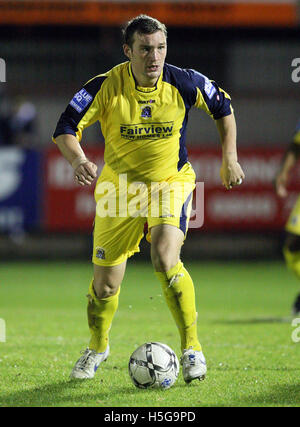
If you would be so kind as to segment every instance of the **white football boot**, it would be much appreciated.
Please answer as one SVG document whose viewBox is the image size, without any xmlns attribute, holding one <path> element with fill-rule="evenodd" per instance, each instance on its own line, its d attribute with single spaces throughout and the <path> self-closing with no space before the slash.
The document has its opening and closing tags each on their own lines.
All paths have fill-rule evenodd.
<svg viewBox="0 0 300 427">
<path fill-rule="evenodd" d="M 94 377 L 97 370 L 99 366 L 102 362 L 106 360 L 109 354 L 109 346 L 108 346 L 104 353 L 97 353 L 95 350 L 91 350 L 88 348 L 84 351 L 82 356 L 78 360 L 75 365 L 70 375 L 70 379 L 90 379 Z"/>
<path fill-rule="evenodd" d="M 180 361 L 182 368 L 184 380 L 188 385 L 192 380 L 197 379 L 201 381 L 205 379 L 205 377 L 207 370 L 206 361 L 204 356 L 202 352 L 194 350 L 190 348 L 191 349 L 184 350 Z"/>
</svg>

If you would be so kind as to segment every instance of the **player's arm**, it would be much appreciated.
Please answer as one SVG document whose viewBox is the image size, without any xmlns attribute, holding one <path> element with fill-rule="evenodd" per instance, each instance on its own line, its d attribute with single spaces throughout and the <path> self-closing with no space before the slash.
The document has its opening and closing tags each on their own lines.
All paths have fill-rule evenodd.
<svg viewBox="0 0 300 427">
<path fill-rule="evenodd" d="M 236 142 L 236 124 L 230 96 L 213 81 L 211 81 L 205 76 L 194 70 L 189 70 L 189 74 L 194 88 L 195 99 L 194 106 L 203 110 L 215 121 L 220 136 L 222 147 L 222 164 L 220 173 L 223 185 L 229 190 L 232 186 L 240 184 L 245 177 L 244 173 L 238 162 Z"/>
<path fill-rule="evenodd" d="M 245 177 L 244 173 L 238 161 L 236 139 L 237 132 L 236 131 L 236 125 L 235 118 L 233 113 L 230 114 L 215 121 L 220 137 L 222 148 L 222 163 L 220 173 L 221 179 L 223 184 L 227 189 L 231 189 L 232 186 L 240 184 Z"/>
<path fill-rule="evenodd" d="M 100 75 L 86 83 L 80 91 L 76 93 L 64 112 L 60 117 L 58 122 L 52 139 L 57 145 L 62 154 L 74 169 L 74 174 L 76 182 L 82 186 L 91 184 L 96 177 L 97 171 L 97 166 L 86 158 L 85 154 L 81 147 L 80 143 L 83 130 L 100 119 L 101 115 L 102 104 L 99 95 L 102 85 L 106 78 Z"/>
<path fill-rule="evenodd" d="M 73 169 L 76 182 L 82 186 L 89 185 L 93 182 L 97 175 L 97 166 L 92 162 L 88 160 L 77 139 L 74 135 L 68 134 L 63 134 L 56 137 L 55 141 L 58 147 L 65 159 L 69 162 Z"/>
<path fill-rule="evenodd" d="M 292 170 L 300 156 L 300 145 L 294 142 L 292 142 L 288 148 L 283 158 L 280 169 L 275 178 L 275 187 L 277 195 L 281 197 L 287 197 L 287 186 L 289 178 L 290 171 Z"/>
</svg>

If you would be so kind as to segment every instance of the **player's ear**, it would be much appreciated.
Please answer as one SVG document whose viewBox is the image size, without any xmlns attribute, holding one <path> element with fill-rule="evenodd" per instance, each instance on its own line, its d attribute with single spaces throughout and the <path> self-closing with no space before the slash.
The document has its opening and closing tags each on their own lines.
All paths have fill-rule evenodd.
<svg viewBox="0 0 300 427">
<path fill-rule="evenodd" d="M 129 58 L 130 60 L 131 58 L 131 49 L 129 45 L 128 44 L 124 44 L 123 47 L 123 49 L 125 56 Z"/>
</svg>

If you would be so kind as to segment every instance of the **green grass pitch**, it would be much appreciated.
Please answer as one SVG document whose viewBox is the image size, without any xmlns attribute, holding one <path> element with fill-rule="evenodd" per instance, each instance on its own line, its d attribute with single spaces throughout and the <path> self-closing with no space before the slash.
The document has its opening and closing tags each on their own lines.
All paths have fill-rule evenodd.
<svg viewBox="0 0 300 427">
<path fill-rule="evenodd" d="M 197 304 L 199 335 L 208 364 L 208 374 L 206 380 L 185 385 L 181 373 L 175 385 L 170 390 L 141 390 L 134 387 L 130 380 L 127 367 L 129 356 L 137 346 L 147 341 L 160 341 L 170 345 L 180 358 L 178 333 L 162 295 L 160 285 L 156 280 L 150 264 L 135 263 L 134 259 L 129 261 L 121 292 L 119 308 L 114 320 L 110 336 L 111 354 L 107 361 L 101 365 L 94 379 L 81 382 L 69 381 L 69 375 L 74 363 L 87 344 L 89 335 L 86 318 L 86 294 L 92 271 L 90 263 L 0 263 L 0 318 L 6 322 L 6 342 L 0 342 L 0 406 L 35 406 L 162 407 L 240 406 L 300 406 L 300 343 L 293 342 L 290 306 L 300 285 L 282 262 L 252 263 L 214 263 L 185 263 L 195 282 Z"/>
</svg>

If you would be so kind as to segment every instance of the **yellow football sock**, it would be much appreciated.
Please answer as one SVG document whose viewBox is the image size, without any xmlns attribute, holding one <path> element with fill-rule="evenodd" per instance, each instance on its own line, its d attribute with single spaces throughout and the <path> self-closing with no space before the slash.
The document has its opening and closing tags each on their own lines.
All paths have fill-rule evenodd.
<svg viewBox="0 0 300 427">
<path fill-rule="evenodd" d="M 155 272 L 162 285 L 162 287 L 166 301 L 179 330 L 181 341 L 181 350 L 187 349 L 191 347 L 197 351 L 202 351 L 197 335 L 197 314 L 195 304 L 195 294 L 193 282 L 189 274 L 180 260 L 177 265 L 165 273 L 159 272 Z"/>
<path fill-rule="evenodd" d="M 89 287 L 89 291 L 88 296 L 89 300 L 87 309 L 88 317 L 88 322 L 91 335 L 89 346 L 90 349 L 100 353 L 104 352 L 106 350 L 109 340 L 109 333 L 114 315 L 117 309 L 120 290 L 120 287 L 117 293 L 110 297 L 101 299 L 97 298 L 94 291 L 93 284 L 93 280 L 92 280 Z"/>
</svg>

